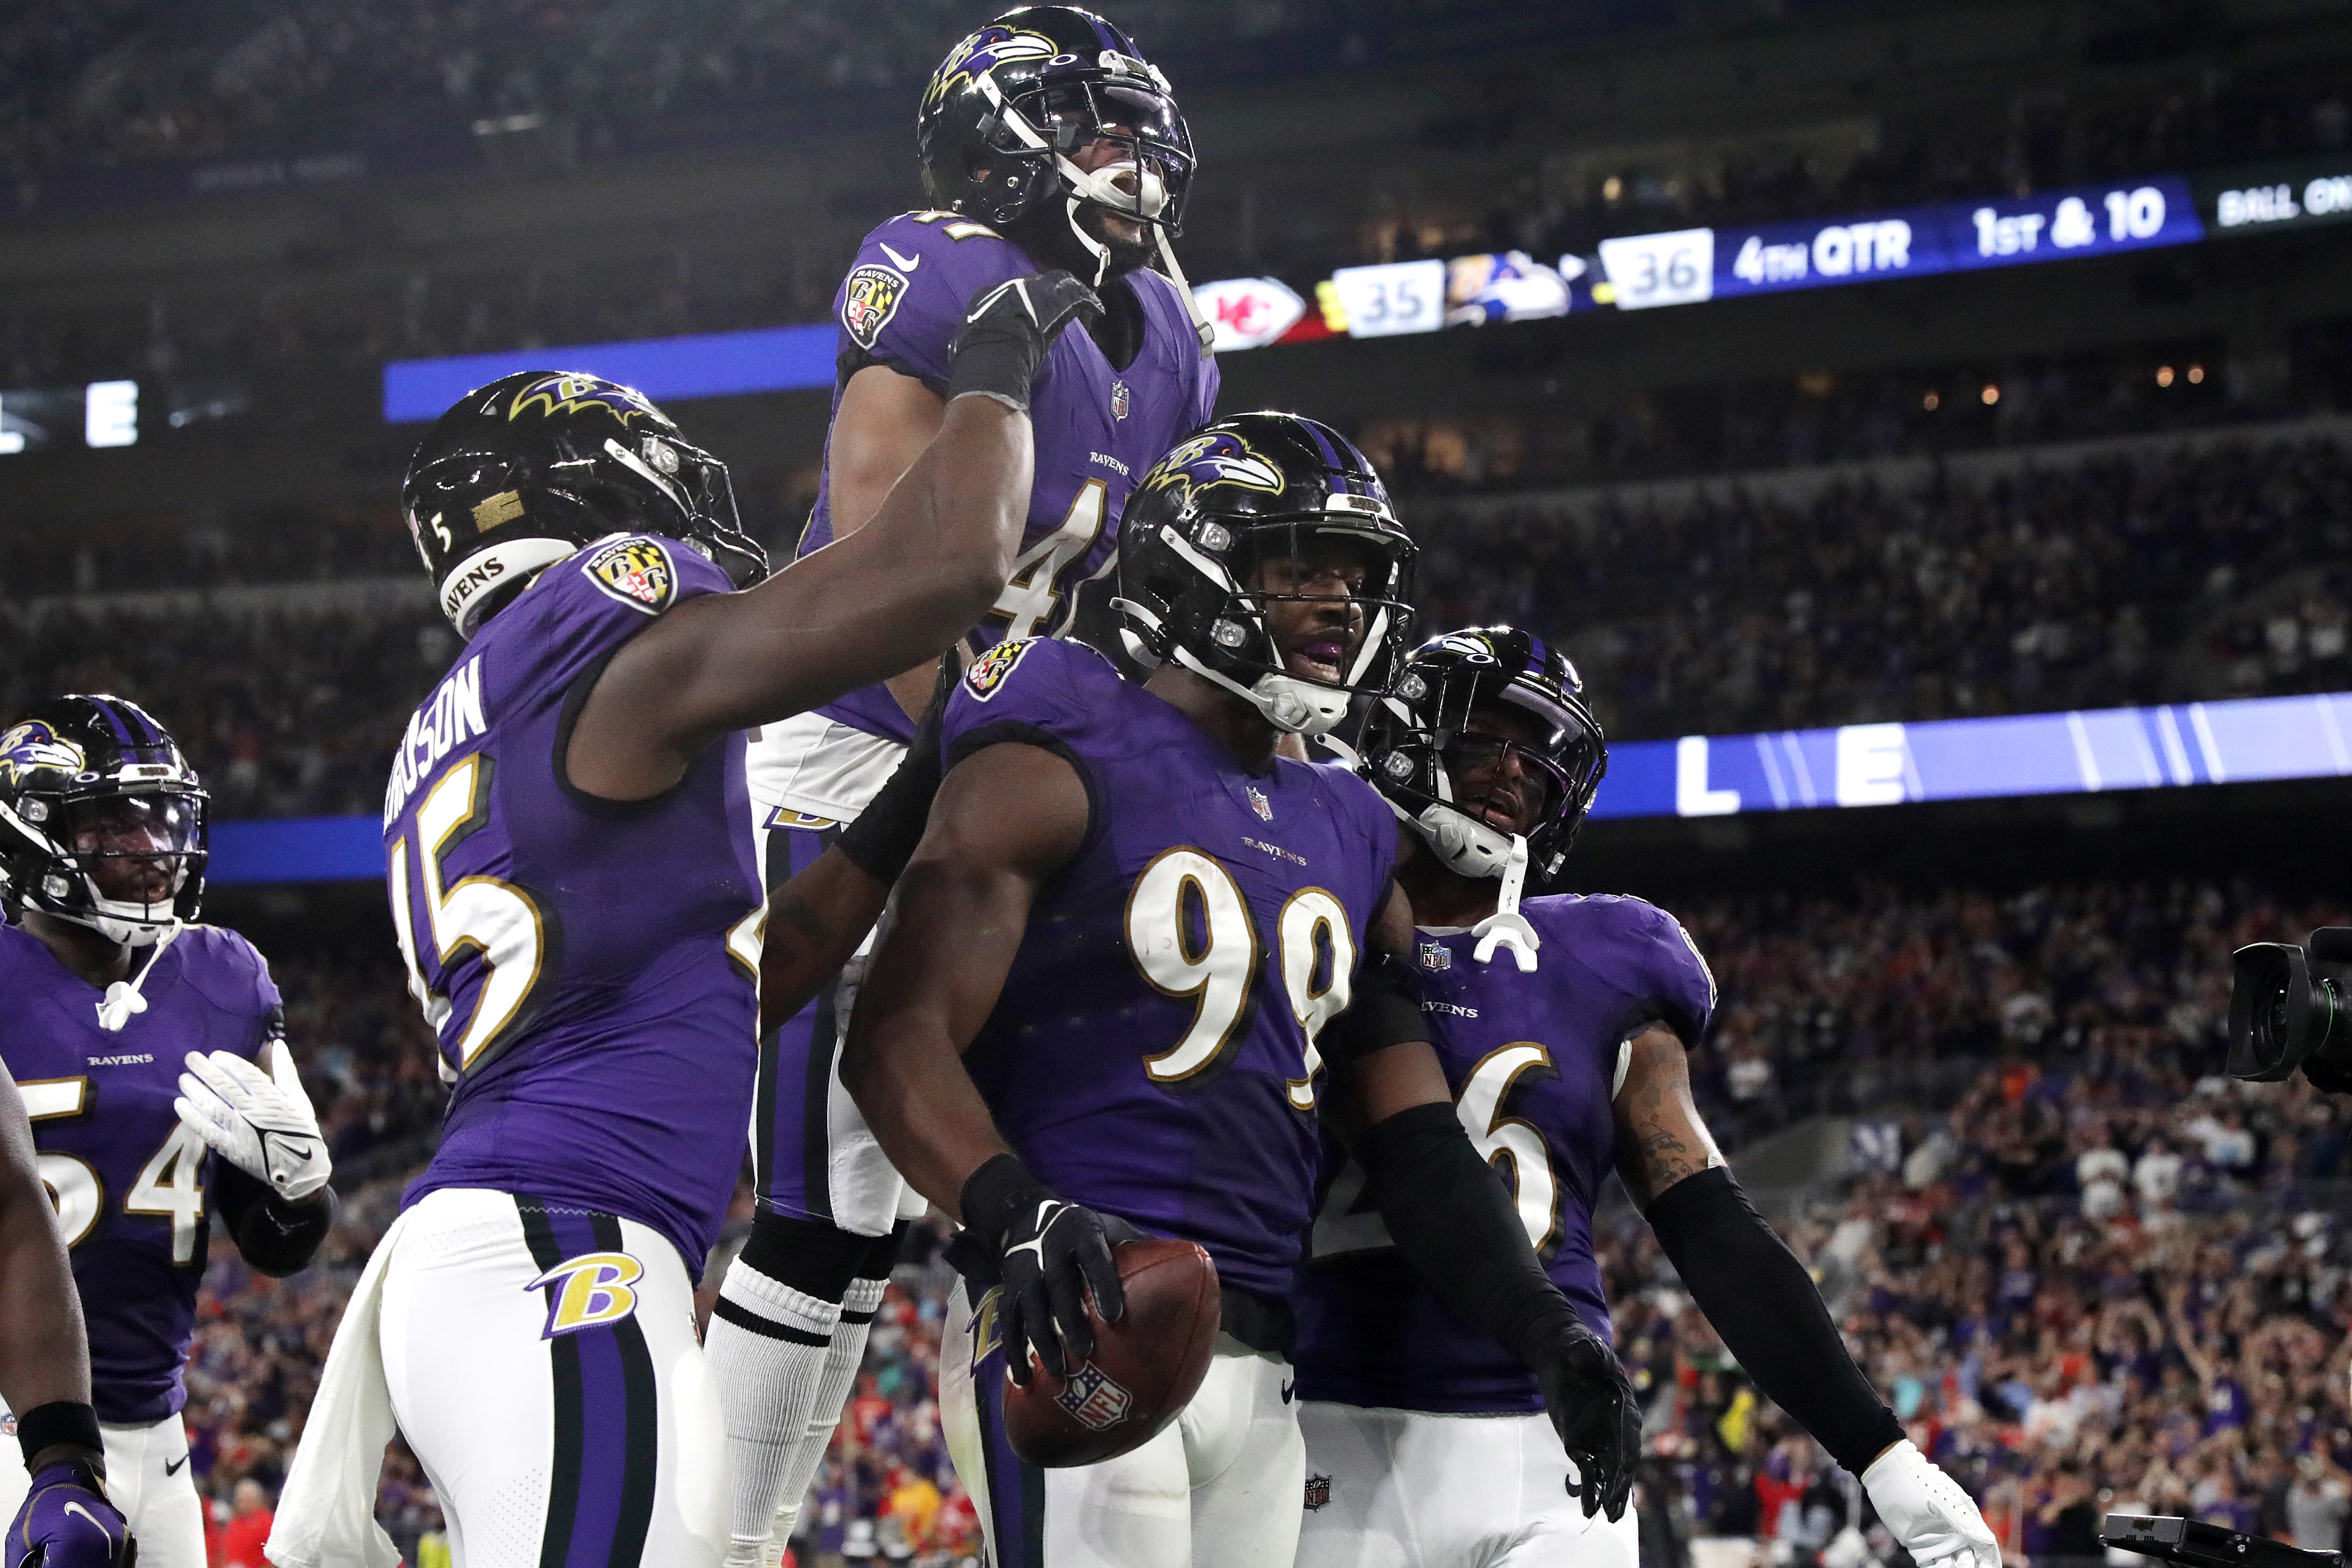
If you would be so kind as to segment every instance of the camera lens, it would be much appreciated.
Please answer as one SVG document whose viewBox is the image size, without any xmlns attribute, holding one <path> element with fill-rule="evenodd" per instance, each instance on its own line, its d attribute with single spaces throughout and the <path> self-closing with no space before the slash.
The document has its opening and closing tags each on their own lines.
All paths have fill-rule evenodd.
<svg viewBox="0 0 2352 1568">
<path fill-rule="evenodd" d="M 2227 1068 L 2231 1076 L 2246 1081 L 2273 1082 L 2289 1077 L 2315 1042 L 2311 1024 L 2311 985 L 2305 955 L 2300 947 L 2284 944 L 2257 944 L 2240 948 L 2232 956 L 2233 972 Z"/>
</svg>

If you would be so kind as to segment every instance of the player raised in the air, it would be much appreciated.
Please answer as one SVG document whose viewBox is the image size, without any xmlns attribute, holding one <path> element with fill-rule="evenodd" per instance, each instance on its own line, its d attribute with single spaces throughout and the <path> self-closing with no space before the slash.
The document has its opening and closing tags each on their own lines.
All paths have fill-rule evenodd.
<svg viewBox="0 0 2352 1568">
<path fill-rule="evenodd" d="M 1683 1054 L 1704 1032 L 1716 999 L 1712 975 L 1675 918 L 1636 897 L 1518 896 L 1526 872 L 1555 876 L 1605 771 L 1605 746 L 1570 662 L 1528 633 L 1500 626 L 1440 635 L 1417 650 L 1366 732 L 1365 768 L 1415 839 L 1398 879 L 1412 902 L 1427 1021 L 1464 1128 L 1496 1170 L 1550 1275 L 1597 1334 L 1611 1333 L 1592 1239 L 1592 1210 L 1613 1164 L 1691 1291 L 1748 1375 L 1862 1479 L 1881 1516 L 1916 1562 L 1998 1568 L 1996 1544 L 1966 1493 L 1922 1457 L 1853 1364 L 1807 1273 L 1743 1197 L 1693 1105 Z M 1561 1453 L 1543 1437 L 1538 1383 L 1422 1283 L 1364 1197 L 1364 1174 L 1336 1151 L 1299 1294 L 1298 1391 L 1309 1474 L 1300 1568 L 1444 1568 L 1561 1563 L 1636 1568 L 1634 1516 L 1604 1524 L 1563 1502 Z"/>
<path fill-rule="evenodd" d="M 1003 579 L 1028 502 L 1030 385 L 1047 348 L 1093 295 L 1063 273 L 1007 280 L 967 302 L 947 371 L 948 409 L 936 436 L 865 531 L 774 575 L 738 521 L 726 468 L 635 391 L 584 374 L 523 372 L 469 393 L 434 425 L 412 462 L 403 500 L 419 551 L 466 648 L 407 726 L 386 791 L 384 829 L 394 930 L 454 1089 L 441 1142 L 347 1306 L 268 1550 L 286 1568 L 393 1560 L 371 1517 L 378 1457 L 395 1423 L 419 1458 L 448 1517 L 455 1555 L 477 1568 L 566 1563 L 710 1568 L 725 1551 L 723 1427 L 697 1337 L 692 1291 L 732 1195 L 751 1102 L 762 895 L 744 779 L 745 728 L 782 719 L 940 652 L 983 611 Z"/>
<path fill-rule="evenodd" d="M 1219 380 L 1167 239 L 1181 225 L 1195 162 L 1187 129 L 1167 81 L 1118 28 L 1087 11 L 1049 5 L 1005 13 L 954 46 L 929 82 L 918 110 L 918 141 L 930 210 L 892 217 L 866 236 L 835 298 L 839 370 L 823 483 L 802 552 L 856 535 L 940 424 L 951 340 L 968 296 L 1041 267 L 1065 268 L 1099 291 L 1102 314 L 1054 346 L 1036 384 L 1034 478 L 1017 558 L 970 635 L 972 647 L 1068 630 L 1082 586 L 1108 572 L 1122 507 L 1138 476 L 1211 415 Z M 751 1239 L 728 1276 L 709 1344 L 727 1408 L 736 1562 L 776 1561 L 850 1389 L 896 1249 L 899 1222 L 923 1208 L 879 1154 L 837 1079 L 838 1032 L 856 991 L 856 966 L 763 1040 L 753 1142 L 759 1205 Z M 934 681 L 928 664 L 762 732 L 751 749 L 751 785 L 772 885 L 810 866 L 846 823 L 859 817 L 901 757 Z"/>
<path fill-rule="evenodd" d="M 205 795 L 171 736 L 135 704 L 110 695 L 68 695 L 36 706 L 0 736 L 0 1059 L 18 1083 L 67 1245 L 87 1327 L 92 1403 L 104 1439 L 108 1488 L 130 1521 L 147 1568 L 205 1568 L 204 1512 L 189 1470 L 184 1379 L 214 1214 L 219 1215 L 248 1265 L 282 1276 L 306 1267 L 336 1214 L 328 1153 L 283 1039 L 283 1009 L 262 956 L 236 933 L 198 924 L 206 856 Z M 0 1508 L 13 1509 L 28 1486 L 28 1472 L 0 1448 Z"/>
<path fill-rule="evenodd" d="M 1363 456 L 1326 427 L 1283 413 L 1223 420 L 1174 448 L 1143 479 L 1122 520 L 1118 581 L 1130 648 L 1153 672 L 1134 684 L 1087 645 L 1045 640 L 1003 643 L 975 661 L 944 717 L 948 770 L 852 1019 L 844 1073 L 880 1139 L 914 1186 L 963 1221 L 940 1369 L 950 1446 L 1003 1568 L 1193 1563 L 1288 1568 L 1296 1543 L 1304 1455 L 1290 1399 L 1291 1288 L 1315 1195 L 1319 1114 L 1347 1123 L 1409 1249 L 1453 1289 L 1451 1299 L 1539 1368 L 1589 1479 L 1589 1505 L 1622 1512 L 1633 1456 L 1632 1393 L 1612 1354 L 1544 1276 L 1504 1196 L 1460 1132 L 1420 1020 L 1373 950 L 1407 945 L 1411 919 L 1391 885 L 1399 833 L 1386 803 L 1349 770 L 1276 755 L 1282 736 L 1327 732 L 1357 695 L 1382 688 L 1402 646 L 1412 548 Z M 1024 1464 L 1006 1437 L 1006 1377 L 1067 1376 L 1096 1344 L 1081 1289 L 1114 1321 L 1124 1301 L 1109 1247 L 1131 1228 L 1204 1246 L 1223 1286 L 1223 1329 L 1202 1385 L 1175 1422 L 1123 1456 L 1045 1470 Z"/>
</svg>

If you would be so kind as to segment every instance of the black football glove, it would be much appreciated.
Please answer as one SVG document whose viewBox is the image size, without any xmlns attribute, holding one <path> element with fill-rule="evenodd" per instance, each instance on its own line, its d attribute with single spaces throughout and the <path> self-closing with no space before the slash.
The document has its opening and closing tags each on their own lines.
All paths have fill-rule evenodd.
<svg viewBox="0 0 2352 1568">
<path fill-rule="evenodd" d="M 1111 1250 L 1114 1244 L 1141 1236 L 1125 1221 L 1064 1201 L 1034 1178 L 1013 1155 L 1001 1154 L 969 1177 L 961 1198 L 970 1238 L 992 1255 L 1001 1291 L 998 1312 L 1009 1374 L 1016 1384 L 1028 1384 L 1032 1346 L 1048 1374 L 1059 1380 L 1066 1375 L 1071 1360 L 1083 1361 L 1094 1352 L 1094 1335 L 1084 1301 L 1089 1291 L 1103 1320 L 1115 1322 L 1124 1312 L 1124 1291 Z"/>
<path fill-rule="evenodd" d="M 1081 313 L 1097 319 L 1103 312 L 1098 296 L 1066 270 L 1055 269 L 1013 279 L 979 291 L 970 301 L 950 345 L 948 399 L 972 393 L 988 394 L 1025 413 L 1030 404 L 1031 387 L 1045 357 L 1066 327 Z"/>
<path fill-rule="evenodd" d="M 943 778 L 940 731 L 946 702 L 961 678 L 961 662 L 952 648 L 939 660 L 939 674 L 930 701 L 918 721 L 908 752 L 885 785 L 835 841 L 845 857 L 884 884 L 896 883 L 921 841 L 930 805 Z"/>
<path fill-rule="evenodd" d="M 1640 1447 L 1641 1411 L 1632 1383 L 1610 1346 L 1580 1320 L 1570 1319 L 1535 1364 L 1546 1410 L 1577 1473 L 1568 1490 L 1580 1500 L 1586 1518 L 1603 1511 L 1612 1523 L 1620 1520 L 1628 1505 Z"/>
</svg>

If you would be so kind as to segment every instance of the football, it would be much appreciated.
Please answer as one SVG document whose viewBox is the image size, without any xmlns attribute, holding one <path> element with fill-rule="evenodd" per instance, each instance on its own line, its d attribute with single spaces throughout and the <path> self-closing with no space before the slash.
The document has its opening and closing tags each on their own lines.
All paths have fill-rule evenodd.
<svg viewBox="0 0 2352 1568">
<path fill-rule="evenodd" d="M 1097 1342 L 1093 1357 L 1072 1367 L 1067 1379 L 1055 1379 L 1033 1358 L 1029 1385 L 1009 1384 L 1003 1406 L 1006 1431 L 1013 1449 L 1025 1461 L 1046 1469 L 1089 1465 L 1129 1453 L 1159 1433 L 1192 1399 L 1205 1375 L 1222 1321 L 1215 1265 L 1203 1249 L 1192 1241 L 1156 1239 L 1120 1244 L 1113 1252 L 1125 1288 L 1126 1310 L 1117 1323 L 1105 1322 L 1088 1302 Z"/>
</svg>

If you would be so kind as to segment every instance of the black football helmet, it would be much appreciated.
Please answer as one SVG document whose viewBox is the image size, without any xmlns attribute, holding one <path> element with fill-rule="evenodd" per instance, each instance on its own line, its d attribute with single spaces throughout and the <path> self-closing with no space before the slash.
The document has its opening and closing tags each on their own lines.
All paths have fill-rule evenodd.
<svg viewBox="0 0 2352 1568">
<path fill-rule="evenodd" d="M 1456 795 L 1448 768 L 1482 746 L 1507 746 L 1549 783 L 1545 811 L 1528 837 L 1528 865 L 1542 880 L 1556 877 L 1608 768 L 1605 735 L 1582 697 L 1582 684 L 1570 660 L 1531 633 L 1504 625 L 1448 632 L 1425 642 L 1407 658 L 1391 691 L 1374 706 L 1363 736 L 1363 761 L 1370 779 L 1447 866 L 1465 876 L 1500 877 L 1509 860 L 1512 838 L 1466 810 Z M 1475 737 L 1473 718 L 1480 706 L 1507 704 L 1535 717 L 1542 737 L 1532 746 Z"/>
<path fill-rule="evenodd" d="M 524 371 L 505 377 L 464 396 L 436 421 L 413 455 L 402 490 L 405 520 L 446 617 L 465 639 L 544 567 L 615 532 L 644 531 L 679 540 L 718 564 L 738 589 L 767 576 L 766 553 L 740 527 L 726 465 L 684 439 L 674 422 L 634 389 L 578 372 Z"/>
<path fill-rule="evenodd" d="M 932 76 L 918 113 L 918 141 L 926 187 L 933 203 L 1001 229 L 1058 202 L 1080 246 L 1096 258 L 1097 287 L 1108 275 L 1110 250 L 1076 223 L 1082 207 L 1095 206 L 1150 226 L 1158 235 L 1163 265 L 1181 288 L 1185 283 L 1166 242 L 1179 232 L 1196 161 L 1189 131 L 1166 78 L 1123 31 L 1093 12 L 1066 5 L 1038 5 L 1006 12 L 958 43 Z M 1070 158 L 1082 144 L 1097 140 L 1120 144 L 1128 156 L 1090 172 Z"/>
<path fill-rule="evenodd" d="M 1323 736 L 1346 716 L 1351 697 L 1385 691 L 1413 621 L 1409 598 L 1415 549 L 1370 463 L 1346 438 L 1318 422 L 1287 413 L 1261 412 L 1219 420 L 1173 448 L 1139 479 L 1120 520 L 1117 600 L 1127 650 L 1148 667 L 1170 660 L 1247 699 L 1278 729 Z M 1254 590 L 1247 585 L 1257 563 L 1336 541 L 1359 553 L 1367 575 L 1354 599 L 1363 614 L 1362 640 L 1347 656 L 1336 684 L 1290 674 L 1265 622 L 1267 604 L 1297 596 Z"/>
<path fill-rule="evenodd" d="M 0 733 L 0 898 L 13 918 L 26 907 L 97 929 L 110 940 L 136 946 L 151 945 L 199 916 L 207 854 L 206 794 L 172 737 L 136 704 L 110 695 L 73 695 L 40 704 Z"/>
</svg>

